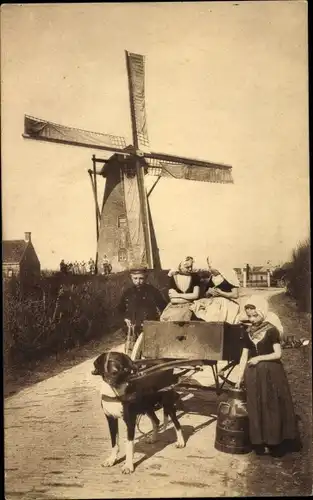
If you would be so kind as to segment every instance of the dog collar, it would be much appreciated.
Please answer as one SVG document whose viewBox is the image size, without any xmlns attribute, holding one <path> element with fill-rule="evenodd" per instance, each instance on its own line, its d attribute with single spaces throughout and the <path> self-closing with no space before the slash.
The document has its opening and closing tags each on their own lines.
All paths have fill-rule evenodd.
<svg viewBox="0 0 313 500">
<path fill-rule="evenodd" d="M 132 393 L 128 393 L 130 394 L 125 394 L 122 396 L 110 396 L 103 394 L 101 396 L 101 400 L 105 402 L 124 402 L 131 401 L 136 399 L 136 394 Z"/>
<path fill-rule="evenodd" d="M 119 397 L 115 396 L 109 396 L 102 394 L 101 396 L 101 400 L 105 402 L 117 402 L 122 400 Z"/>
</svg>

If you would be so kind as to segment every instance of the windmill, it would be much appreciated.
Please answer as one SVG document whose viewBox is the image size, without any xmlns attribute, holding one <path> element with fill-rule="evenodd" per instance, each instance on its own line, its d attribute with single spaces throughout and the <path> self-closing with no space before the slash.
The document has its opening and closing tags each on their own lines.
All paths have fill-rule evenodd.
<svg viewBox="0 0 313 500">
<path fill-rule="evenodd" d="M 88 171 L 91 179 L 95 203 L 97 242 L 97 264 L 106 256 L 116 271 L 140 264 L 152 268 L 160 267 L 157 245 L 148 202 L 148 198 L 158 181 L 163 177 L 219 183 L 233 183 L 231 166 L 188 158 L 152 152 L 149 143 L 146 117 L 144 72 L 144 56 L 125 51 L 129 90 L 132 133 L 133 144 L 127 146 L 124 137 L 97 133 L 61 125 L 26 115 L 24 125 L 24 138 L 95 149 L 113 153 L 109 160 L 92 157 L 93 169 Z M 97 174 L 106 179 L 101 210 L 98 203 L 97 189 Z M 146 192 L 144 179 L 146 174 L 155 176 L 156 180 L 149 193 Z M 101 168 L 97 170 L 97 164 L 101 164 Z"/>
</svg>

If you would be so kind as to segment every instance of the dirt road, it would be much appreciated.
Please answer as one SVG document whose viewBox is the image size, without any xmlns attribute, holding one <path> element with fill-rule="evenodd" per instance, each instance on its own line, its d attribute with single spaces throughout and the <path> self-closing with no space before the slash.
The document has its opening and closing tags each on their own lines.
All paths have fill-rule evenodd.
<svg viewBox="0 0 313 500">
<path fill-rule="evenodd" d="M 144 416 L 140 421 L 135 448 L 135 473 L 130 476 L 121 475 L 121 462 L 112 468 L 103 468 L 102 464 L 109 453 L 110 444 L 107 426 L 101 410 L 96 377 L 91 376 L 94 357 L 22 390 L 5 400 L 5 495 L 7 500 L 14 499 L 36 500 L 56 498 L 97 498 L 242 496 L 247 494 L 247 473 L 251 465 L 251 455 L 227 455 L 214 449 L 217 401 L 213 393 L 201 392 L 183 394 L 184 410 L 180 410 L 180 420 L 187 443 L 186 448 L 178 449 L 174 447 L 175 434 L 171 424 L 165 432 L 161 431 L 159 441 L 154 444 L 147 444 L 146 439 L 150 429 L 150 422 Z M 205 385 L 212 380 L 209 367 L 196 378 Z M 122 427 L 121 438 L 122 444 L 125 431 Z M 267 494 L 275 494 L 271 487 Z M 123 443 L 120 456 L 124 455 Z M 100 350 L 104 350 L 104 342 Z"/>
</svg>

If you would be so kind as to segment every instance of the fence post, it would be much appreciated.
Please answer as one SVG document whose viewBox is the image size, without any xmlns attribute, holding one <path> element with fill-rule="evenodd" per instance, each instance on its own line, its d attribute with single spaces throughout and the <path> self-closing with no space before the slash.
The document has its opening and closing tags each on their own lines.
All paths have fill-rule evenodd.
<svg viewBox="0 0 313 500">
<path fill-rule="evenodd" d="M 270 270 L 267 270 L 267 284 L 269 288 L 270 286 Z"/>
<path fill-rule="evenodd" d="M 247 272 L 246 268 L 243 268 L 243 287 L 245 288 L 247 285 Z"/>
</svg>

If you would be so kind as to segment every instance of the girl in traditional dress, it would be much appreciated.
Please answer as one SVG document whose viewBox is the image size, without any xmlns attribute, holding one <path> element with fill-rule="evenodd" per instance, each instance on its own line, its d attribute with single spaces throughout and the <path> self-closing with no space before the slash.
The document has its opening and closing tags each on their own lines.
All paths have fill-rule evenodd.
<svg viewBox="0 0 313 500">
<path fill-rule="evenodd" d="M 206 298 L 199 299 L 194 302 L 191 308 L 197 318 L 201 319 L 207 322 L 226 322 L 232 324 L 236 323 L 239 311 L 239 305 L 238 301 L 240 285 L 236 274 L 234 270 L 225 266 L 212 265 L 208 257 L 208 268 L 211 274 L 209 280 L 207 281 L 205 294 Z"/>
<path fill-rule="evenodd" d="M 190 306 L 193 301 L 199 298 L 200 290 L 200 280 L 198 276 L 193 273 L 193 267 L 194 259 L 188 256 L 180 263 L 177 270 L 173 270 L 169 272 L 170 279 L 169 290 L 169 294 L 170 302 L 164 310 L 160 318 L 160 321 L 188 321 L 191 319 L 192 313 Z"/>
<path fill-rule="evenodd" d="M 249 424 L 250 440 L 257 454 L 263 454 L 268 447 L 271 456 L 281 456 L 288 451 L 299 451 L 300 443 L 295 414 L 287 378 L 281 360 L 282 352 L 280 342 L 281 323 L 277 315 L 268 312 L 268 303 L 262 296 L 252 296 L 246 302 L 244 309 L 249 323 L 243 339 L 243 349 L 239 366 L 238 380 L 236 385 L 238 389 L 244 379 L 247 395 L 247 407 L 249 418 Z"/>
</svg>

